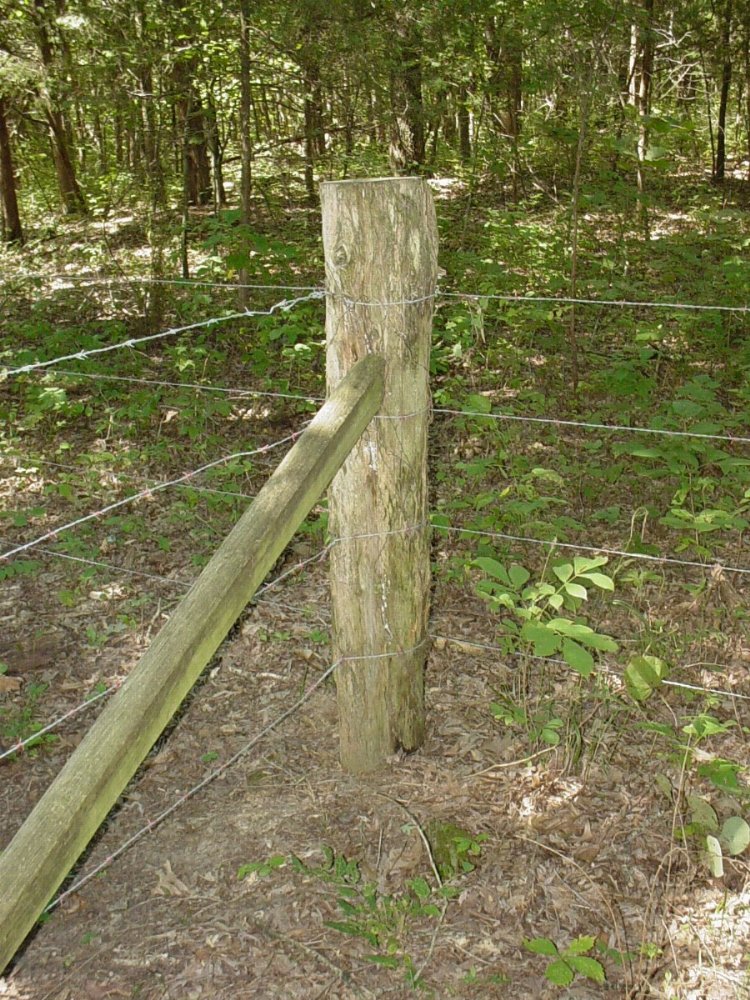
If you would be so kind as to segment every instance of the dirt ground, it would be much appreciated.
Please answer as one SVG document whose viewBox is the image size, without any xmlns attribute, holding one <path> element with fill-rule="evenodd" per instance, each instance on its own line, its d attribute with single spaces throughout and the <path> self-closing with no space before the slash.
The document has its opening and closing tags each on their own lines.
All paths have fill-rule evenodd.
<svg viewBox="0 0 750 1000">
<path fill-rule="evenodd" d="M 0 997 L 18 1000 L 329 998 L 434 996 L 440 998 L 648 997 L 720 1000 L 750 996 L 750 872 L 742 859 L 729 859 L 724 880 L 712 880 L 693 848 L 675 836 L 676 811 L 654 774 L 669 771 L 650 735 L 614 721 L 611 701 L 584 697 L 580 704 L 583 745 L 573 761 L 568 740 L 556 748 L 530 749 L 528 737 L 492 719 L 488 706 L 498 693 L 539 686 L 540 676 L 492 648 L 493 627 L 483 604 L 448 582 L 435 593 L 426 679 L 429 725 L 425 746 L 413 755 L 394 758 L 383 773 L 363 781 L 342 774 L 337 757 L 335 689 L 330 681 L 240 760 L 68 898 L 37 928 L 0 982 Z M 328 665 L 326 563 L 313 563 L 247 612 L 190 698 L 174 728 L 148 758 L 76 873 L 90 871 L 291 705 Z M 142 627 L 84 656 L 63 630 L 52 627 L 39 639 L 39 617 L 29 609 L 19 631 L 38 637 L 5 651 L 10 675 L 50 684 L 44 715 L 73 703 L 95 681 L 113 682 L 136 662 L 164 610 Z M 7 842 L 85 731 L 96 708 L 62 725 L 59 742 L 0 763 L 0 844 Z M 437 888 L 426 832 L 444 825 L 477 837 L 473 869 L 446 879 L 458 892 L 427 912 L 415 905 L 408 880 L 420 879 Z M 553 986 L 543 975 L 549 959 L 523 948 L 524 939 L 546 937 L 562 948 L 580 936 L 595 936 L 607 978 L 602 985 L 578 975 L 570 987 Z M 29 603 L 40 577 L 6 583 L 0 608 L 4 622 Z M 545 668 L 545 682 L 562 701 L 576 686 L 568 671 Z M 750 726 L 749 702 L 735 702 L 739 723 Z M 24 688 L 0 694 L 0 706 L 12 707 Z M 348 932 L 329 924 L 346 922 L 340 898 L 350 903 Z M 421 974 L 421 986 L 408 981 L 409 970 Z M 742 647 L 736 665 L 747 674 Z M 242 865 L 257 867 L 238 878 Z"/>
</svg>

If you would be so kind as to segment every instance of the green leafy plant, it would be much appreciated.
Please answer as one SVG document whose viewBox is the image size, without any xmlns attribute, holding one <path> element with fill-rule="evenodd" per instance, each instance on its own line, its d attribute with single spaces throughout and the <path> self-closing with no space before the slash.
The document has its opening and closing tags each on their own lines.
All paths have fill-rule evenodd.
<svg viewBox="0 0 750 1000">
<path fill-rule="evenodd" d="M 524 947 L 531 952 L 551 959 L 545 970 L 545 977 L 553 984 L 563 987 L 569 986 L 578 974 L 599 984 L 605 983 L 605 970 L 601 963 L 589 954 L 596 947 L 596 938 L 592 936 L 582 936 L 577 938 L 562 950 L 549 938 L 542 937 L 523 940 Z"/>
<path fill-rule="evenodd" d="M 626 668 L 624 675 L 627 690 L 633 699 L 639 702 L 647 700 L 655 690 L 659 688 L 667 677 L 669 672 L 667 665 L 663 660 L 655 656 L 645 654 L 633 657 Z"/>
<path fill-rule="evenodd" d="M 531 745 L 539 743 L 552 747 L 560 744 L 561 732 L 565 726 L 564 720 L 556 714 L 553 703 L 542 703 L 534 711 L 528 711 L 506 695 L 498 694 L 497 699 L 491 703 L 490 708 L 493 717 L 511 727 L 516 727 L 527 733 Z"/>
<path fill-rule="evenodd" d="M 267 877 L 286 866 L 299 875 L 335 886 L 341 919 L 324 921 L 326 926 L 348 936 L 362 940 L 375 951 L 364 956 L 365 960 L 381 967 L 403 970 L 407 982 L 414 988 L 423 987 L 424 983 L 406 946 L 405 937 L 413 921 L 426 918 L 432 920 L 440 918 L 448 901 L 456 897 L 460 891 L 454 886 L 444 884 L 433 888 L 425 878 L 419 877 L 407 880 L 403 889 L 392 894 L 382 893 L 374 883 L 363 880 L 358 861 L 343 856 L 327 846 L 322 848 L 323 859 L 320 865 L 308 865 L 296 856 L 273 855 L 269 859 L 242 865 L 238 870 L 238 879 Z M 473 863 L 467 859 L 479 853 L 481 840 L 459 829 L 443 824 L 447 847 L 445 870 L 455 873 L 473 869 Z"/>
<path fill-rule="evenodd" d="M 469 873 L 475 869 L 476 861 L 481 856 L 482 844 L 488 839 L 486 834 L 474 835 L 469 831 L 456 825 L 438 820 L 433 820 L 426 825 L 425 832 L 435 864 L 442 880 L 449 881 L 459 875 Z"/>
<path fill-rule="evenodd" d="M 556 561 L 541 579 L 532 582 L 530 571 L 515 562 L 507 566 L 493 558 L 480 556 L 471 563 L 485 574 L 476 589 L 496 611 L 510 614 L 503 619 L 504 632 L 509 648 L 532 652 L 539 657 L 561 656 L 568 665 L 583 676 L 588 676 L 594 668 L 595 660 L 591 650 L 613 652 L 619 649 L 614 639 L 593 629 L 582 620 L 579 614 L 574 618 L 559 616 L 560 609 L 578 613 L 588 598 L 591 587 L 610 592 L 614 590 L 613 578 L 599 571 L 607 562 L 606 557 L 575 557 L 573 561 Z"/>
<path fill-rule="evenodd" d="M 44 724 L 34 718 L 40 700 L 48 688 L 48 684 L 40 683 L 31 683 L 26 690 L 24 704 L 14 711 L 7 709 L 0 709 L 0 733 L 3 743 L 14 745 L 30 739 L 24 750 L 28 751 L 51 745 L 58 741 L 58 737 L 52 733 L 42 734 L 35 738 L 35 734 L 44 728 Z"/>
<path fill-rule="evenodd" d="M 724 873 L 724 857 L 741 855 L 750 845 L 750 827 L 742 816 L 732 815 L 721 821 L 710 801 L 706 797 L 688 794 L 686 802 L 688 815 L 688 821 L 679 831 L 683 837 L 698 837 L 703 846 L 702 859 L 713 876 L 720 879 Z"/>
</svg>

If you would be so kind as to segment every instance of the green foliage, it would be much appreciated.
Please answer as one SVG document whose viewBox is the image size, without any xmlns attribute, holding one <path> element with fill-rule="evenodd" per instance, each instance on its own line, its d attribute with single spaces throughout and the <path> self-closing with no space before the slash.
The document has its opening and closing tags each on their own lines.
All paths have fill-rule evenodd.
<svg viewBox="0 0 750 1000">
<path fill-rule="evenodd" d="M 744 818 L 738 815 L 730 815 L 721 822 L 715 809 L 707 798 L 696 795 L 688 795 L 686 800 L 688 819 L 679 832 L 683 838 L 695 837 L 703 844 L 702 859 L 712 876 L 720 879 L 724 874 L 724 857 L 741 855 L 750 845 L 750 827 Z"/>
<path fill-rule="evenodd" d="M 359 863 L 325 845 L 322 849 L 323 859 L 320 865 L 309 865 L 296 856 L 273 855 L 266 860 L 242 865 L 238 870 L 238 879 L 269 877 L 286 866 L 299 877 L 334 887 L 337 896 L 336 904 L 342 919 L 326 920 L 325 926 L 364 943 L 375 952 L 364 954 L 364 960 L 382 967 L 401 970 L 407 983 L 413 988 L 423 988 L 425 983 L 407 949 L 406 937 L 415 922 L 440 920 L 450 901 L 458 896 L 459 890 L 448 882 L 459 875 L 472 871 L 485 837 L 477 836 L 451 824 L 436 822 L 430 826 L 430 847 L 445 883 L 434 887 L 422 876 L 406 880 L 403 888 L 392 894 L 381 893 L 376 884 L 363 879 Z"/>
<path fill-rule="evenodd" d="M 552 959 L 545 968 L 545 977 L 556 986 L 568 987 L 578 975 L 602 985 L 606 979 L 604 968 L 598 960 L 588 954 L 595 949 L 597 939 L 593 936 L 582 936 L 575 939 L 561 951 L 551 939 L 542 937 L 524 940 L 524 947 L 530 952 Z"/>
<path fill-rule="evenodd" d="M 561 733 L 565 727 L 565 721 L 557 714 L 552 703 L 542 703 L 533 711 L 528 710 L 505 695 L 498 694 L 497 700 L 491 703 L 490 708 L 493 717 L 510 726 L 520 729 L 526 733 L 532 747 L 539 743 L 550 747 L 559 746 L 561 739 Z"/>
<path fill-rule="evenodd" d="M 454 824 L 437 820 L 433 820 L 426 825 L 425 832 L 436 867 L 442 880 L 447 882 L 462 874 L 466 874 L 474 870 L 482 849 L 482 845 L 488 838 L 485 834 L 474 835 L 469 831 Z"/>
<path fill-rule="evenodd" d="M 504 565 L 494 558 L 479 556 L 471 563 L 485 574 L 477 585 L 477 590 L 498 613 L 511 615 L 503 618 L 504 636 L 510 648 L 529 652 L 543 658 L 559 655 L 574 670 L 586 678 L 596 666 L 592 650 L 599 652 L 616 652 L 618 647 L 612 638 L 586 625 L 579 612 L 574 618 L 558 616 L 561 609 L 576 613 L 580 611 L 592 588 L 610 592 L 614 590 L 613 578 L 599 571 L 608 561 L 606 557 L 575 557 L 573 561 L 555 561 L 540 580 L 532 582 L 530 572 L 519 564 Z"/>
<path fill-rule="evenodd" d="M 35 734 L 44 728 L 44 723 L 37 721 L 35 717 L 41 700 L 48 688 L 47 683 L 31 683 L 26 686 L 23 704 L 17 709 L 0 708 L 0 737 L 5 745 L 14 745 L 29 740 L 23 751 L 33 753 L 42 747 L 52 745 L 59 741 L 55 733 L 44 733 L 35 738 Z M 17 755 L 13 754 L 11 760 Z"/>
<path fill-rule="evenodd" d="M 668 668 L 664 661 L 655 656 L 644 654 L 632 658 L 625 671 L 625 681 L 628 692 L 636 701 L 646 701 L 652 693 L 660 687 L 668 675 Z"/>
</svg>

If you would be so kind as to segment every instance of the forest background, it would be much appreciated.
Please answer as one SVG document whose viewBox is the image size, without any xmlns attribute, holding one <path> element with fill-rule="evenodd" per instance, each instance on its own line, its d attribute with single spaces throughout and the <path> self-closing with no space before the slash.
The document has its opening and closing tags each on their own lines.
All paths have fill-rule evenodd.
<svg viewBox="0 0 750 1000">
<path fill-rule="evenodd" d="M 276 462 L 265 451 L 296 432 L 325 392 L 319 181 L 407 173 L 428 177 L 436 195 L 442 272 L 434 316 L 431 511 L 434 534 L 428 744 L 368 792 L 337 769 L 331 690 L 319 691 L 290 735 L 273 734 L 244 786 L 218 783 L 184 820 L 169 824 L 62 906 L 30 943 L 3 988 L 18 997 L 105 995 L 222 997 L 402 995 L 531 997 L 573 989 L 569 996 L 747 997 L 750 923 L 748 748 L 749 295 L 750 5 L 739 0 L 644 0 L 616 3 L 533 0 L 215 2 L 0 0 L 0 419 L 0 557 L 0 656 L 0 832 L 5 844 L 86 728 L 82 712 L 46 731 L 46 722 L 110 694 Z M 325 665 L 330 642 L 324 571 L 328 516 L 323 502 L 301 530 L 279 575 L 292 577 L 275 601 L 254 604 L 167 742 L 159 748 L 87 860 L 93 865 L 216 765 Z M 210 470 L 158 493 L 150 490 L 211 462 Z M 134 337 L 158 335 L 147 348 L 107 350 Z M 238 808 L 252 785 L 252 817 Z"/>
</svg>

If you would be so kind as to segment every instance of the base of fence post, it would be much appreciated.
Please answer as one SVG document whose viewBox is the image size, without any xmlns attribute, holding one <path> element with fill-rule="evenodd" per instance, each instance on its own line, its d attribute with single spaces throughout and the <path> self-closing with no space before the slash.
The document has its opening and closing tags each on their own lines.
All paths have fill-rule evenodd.
<svg viewBox="0 0 750 1000">
<path fill-rule="evenodd" d="M 423 743 L 425 722 L 423 673 L 426 656 L 430 584 L 429 534 L 427 503 L 427 433 L 430 406 L 429 365 L 434 295 L 437 275 L 437 230 L 433 200 L 428 184 L 417 177 L 323 183 L 321 192 L 327 284 L 327 373 L 330 392 L 356 361 L 369 353 L 380 353 L 386 360 L 384 405 L 333 481 L 329 496 L 329 527 L 335 543 L 331 552 L 331 584 L 333 615 L 333 655 L 340 663 L 337 672 L 341 759 L 344 769 L 358 774 L 375 770 L 398 749 L 412 751 Z"/>
</svg>

